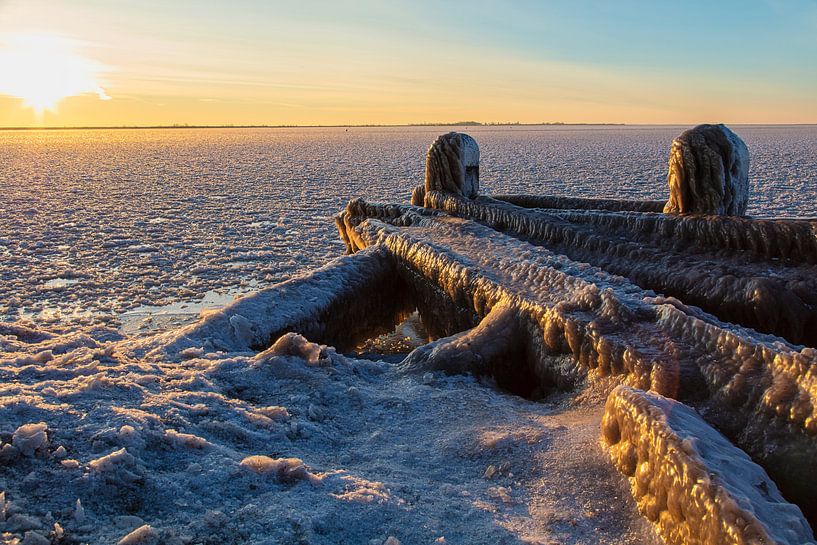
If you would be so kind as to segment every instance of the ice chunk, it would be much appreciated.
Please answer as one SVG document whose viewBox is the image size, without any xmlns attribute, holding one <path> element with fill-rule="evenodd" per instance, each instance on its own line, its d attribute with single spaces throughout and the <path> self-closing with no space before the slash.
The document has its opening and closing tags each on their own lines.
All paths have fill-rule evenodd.
<svg viewBox="0 0 817 545">
<path fill-rule="evenodd" d="M 210 446 L 210 443 L 205 439 L 194 434 L 182 433 L 172 429 L 165 430 L 165 440 L 171 445 L 176 448 L 182 447 L 198 449 L 203 449 Z"/>
<path fill-rule="evenodd" d="M 97 475 L 103 477 L 106 483 L 117 484 L 129 484 L 143 482 L 143 470 L 138 466 L 136 457 L 131 454 L 124 447 L 118 450 L 94 460 L 90 461 L 88 465 L 92 475 Z"/>
<path fill-rule="evenodd" d="M 46 423 L 42 422 L 38 423 L 33 423 L 25 424 L 17 428 L 12 437 L 12 443 L 19 451 L 23 456 L 34 456 L 35 452 L 45 450 L 48 446 L 48 441 L 47 432 L 48 428 Z"/>
<path fill-rule="evenodd" d="M 82 525 L 85 520 L 85 510 L 81 503 L 81 500 L 78 498 L 75 503 L 73 515 L 74 522 L 78 525 Z"/>
<path fill-rule="evenodd" d="M 145 524 L 129 533 L 118 541 L 116 545 L 155 545 L 159 543 L 159 533 L 149 525 Z"/>
<path fill-rule="evenodd" d="M 268 475 L 273 477 L 280 482 L 289 483 L 300 480 L 316 481 L 315 476 L 310 473 L 301 459 L 295 458 L 273 458 L 262 455 L 254 455 L 246 457 L 240 462 L 240 466 L 260 475 Z"/>
<path fill-rule="evenodd" d="M 303 359 L 308 363 L 312 365 L 319 363 L 322 348 L 318 345 L 309 341 L 304 337 L 296 333 L 287 333 L 278 339 L 270 348 L 256 356 L 257 361 L 265 361 L 271 357 L 280 356 L 293 356 Z"/>
</svg>

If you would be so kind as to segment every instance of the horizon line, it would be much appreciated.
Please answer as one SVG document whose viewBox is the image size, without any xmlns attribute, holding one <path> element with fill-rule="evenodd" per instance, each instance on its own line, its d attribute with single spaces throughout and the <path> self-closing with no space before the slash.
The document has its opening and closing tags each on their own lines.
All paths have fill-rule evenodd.
<svg viewBox="0 0 817 545">
<path fill-rule="evenodd" d="M 187 124 L 152 125 L 90 125 L 86 126 L 78 125 L 56 126 L 0 126 L 0 131 L 72 130 L 109 130 L 152 129 L 236 129 L 259 128 L 389 128 L 412 127 L 503 127 L 522 126 L 526 127 L 537 126 L 627 126 L 634 127 L 641 126 L 668 127 L 694 125 L 690 123 L 640 123 L 586 122 L 541 122 L 537 123 L 460 121 L 460 122 L 401 123 L 389 124 L 273 124 Z M 733 123 L 727 124 L 733 126 L 817 126 L 817 122 L 804 122 L 802 123 Z"/>
</svg>

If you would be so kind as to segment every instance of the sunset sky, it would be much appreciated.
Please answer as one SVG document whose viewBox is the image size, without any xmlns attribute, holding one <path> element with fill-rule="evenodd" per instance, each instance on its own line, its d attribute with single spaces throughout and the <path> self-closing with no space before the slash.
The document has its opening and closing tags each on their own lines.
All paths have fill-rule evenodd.
<svg viewBox="0 0 817 545">
<path fill-rule="evenodd" d="M 693 123 L 703 121 L 735 123 L 817 123 L 817 0 L 643 2 L 631 1 L 397 1 L 135 0 L 0 0 L 0 126 L 152 125 L 157 124 L 391 124 L 465 120 L 539 122 Z"/>
</svg>

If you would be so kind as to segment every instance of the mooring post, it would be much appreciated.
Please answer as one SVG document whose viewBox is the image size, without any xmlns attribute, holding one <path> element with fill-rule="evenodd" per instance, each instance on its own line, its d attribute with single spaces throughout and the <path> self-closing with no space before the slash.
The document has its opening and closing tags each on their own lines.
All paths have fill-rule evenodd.
<svg viewBox="0 0 817 545">
<path fill-rule="evenodd" d="M 431 191 L 439 191 L 451 193 L 470 199 L 475 198 L 479 193 L 479 147 L 476 141 L 470 136 L 463 133 L 451 132 L 440 136 L 434 141 L 427 152 L 425 182 L 424 186 L 418 186 L 413 190 L 411 204 L 423 207 L 425 194 Z"/>
<path fill-rule="evenodd" d="M 670 190 L 670 196 L 664 208 L 664 213 L 686 213 L 739 216 L 745 215 L 748 203 L 749 185 L 748 177 L 749 167 L 749 153 L 746 144 L 733 132 L 723 124 L 713 125 L 700 125 L 684 132 L 672 141 L 667 182 Z"/>
</svg>

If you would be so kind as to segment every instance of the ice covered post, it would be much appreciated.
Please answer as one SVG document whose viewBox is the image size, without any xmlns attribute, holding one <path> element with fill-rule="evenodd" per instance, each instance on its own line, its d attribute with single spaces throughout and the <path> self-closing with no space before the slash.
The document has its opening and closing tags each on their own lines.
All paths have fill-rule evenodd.
<svg viewBox="0 0 817 545">
<path fill-rule="evenodd" d="M 672 141 L 669 162 L 668 181 L 670 196 L 664 208 L 664 213 L 685 213 L 739 216 L 745 215 L 748 202 L 749 184 L 748 180 L 749 154 L 746 144 L 733 132 L 723 124 L 713 125 L 703 124 L 686 131 Z"/>
<path fill-rule="evenodd" d="M 412 195 L 412 204 L 423 205 L 424 194 L 430 191 L 439 191 L 452 193 L 470 199 L 475 198 L 479 193 L 479 146 L 473 138 L 463 133 L 451 132 L 440 136 L 434 141 L 427 152 L 425 182 L 424 186 L 416 188 Z"/>
</svg>

